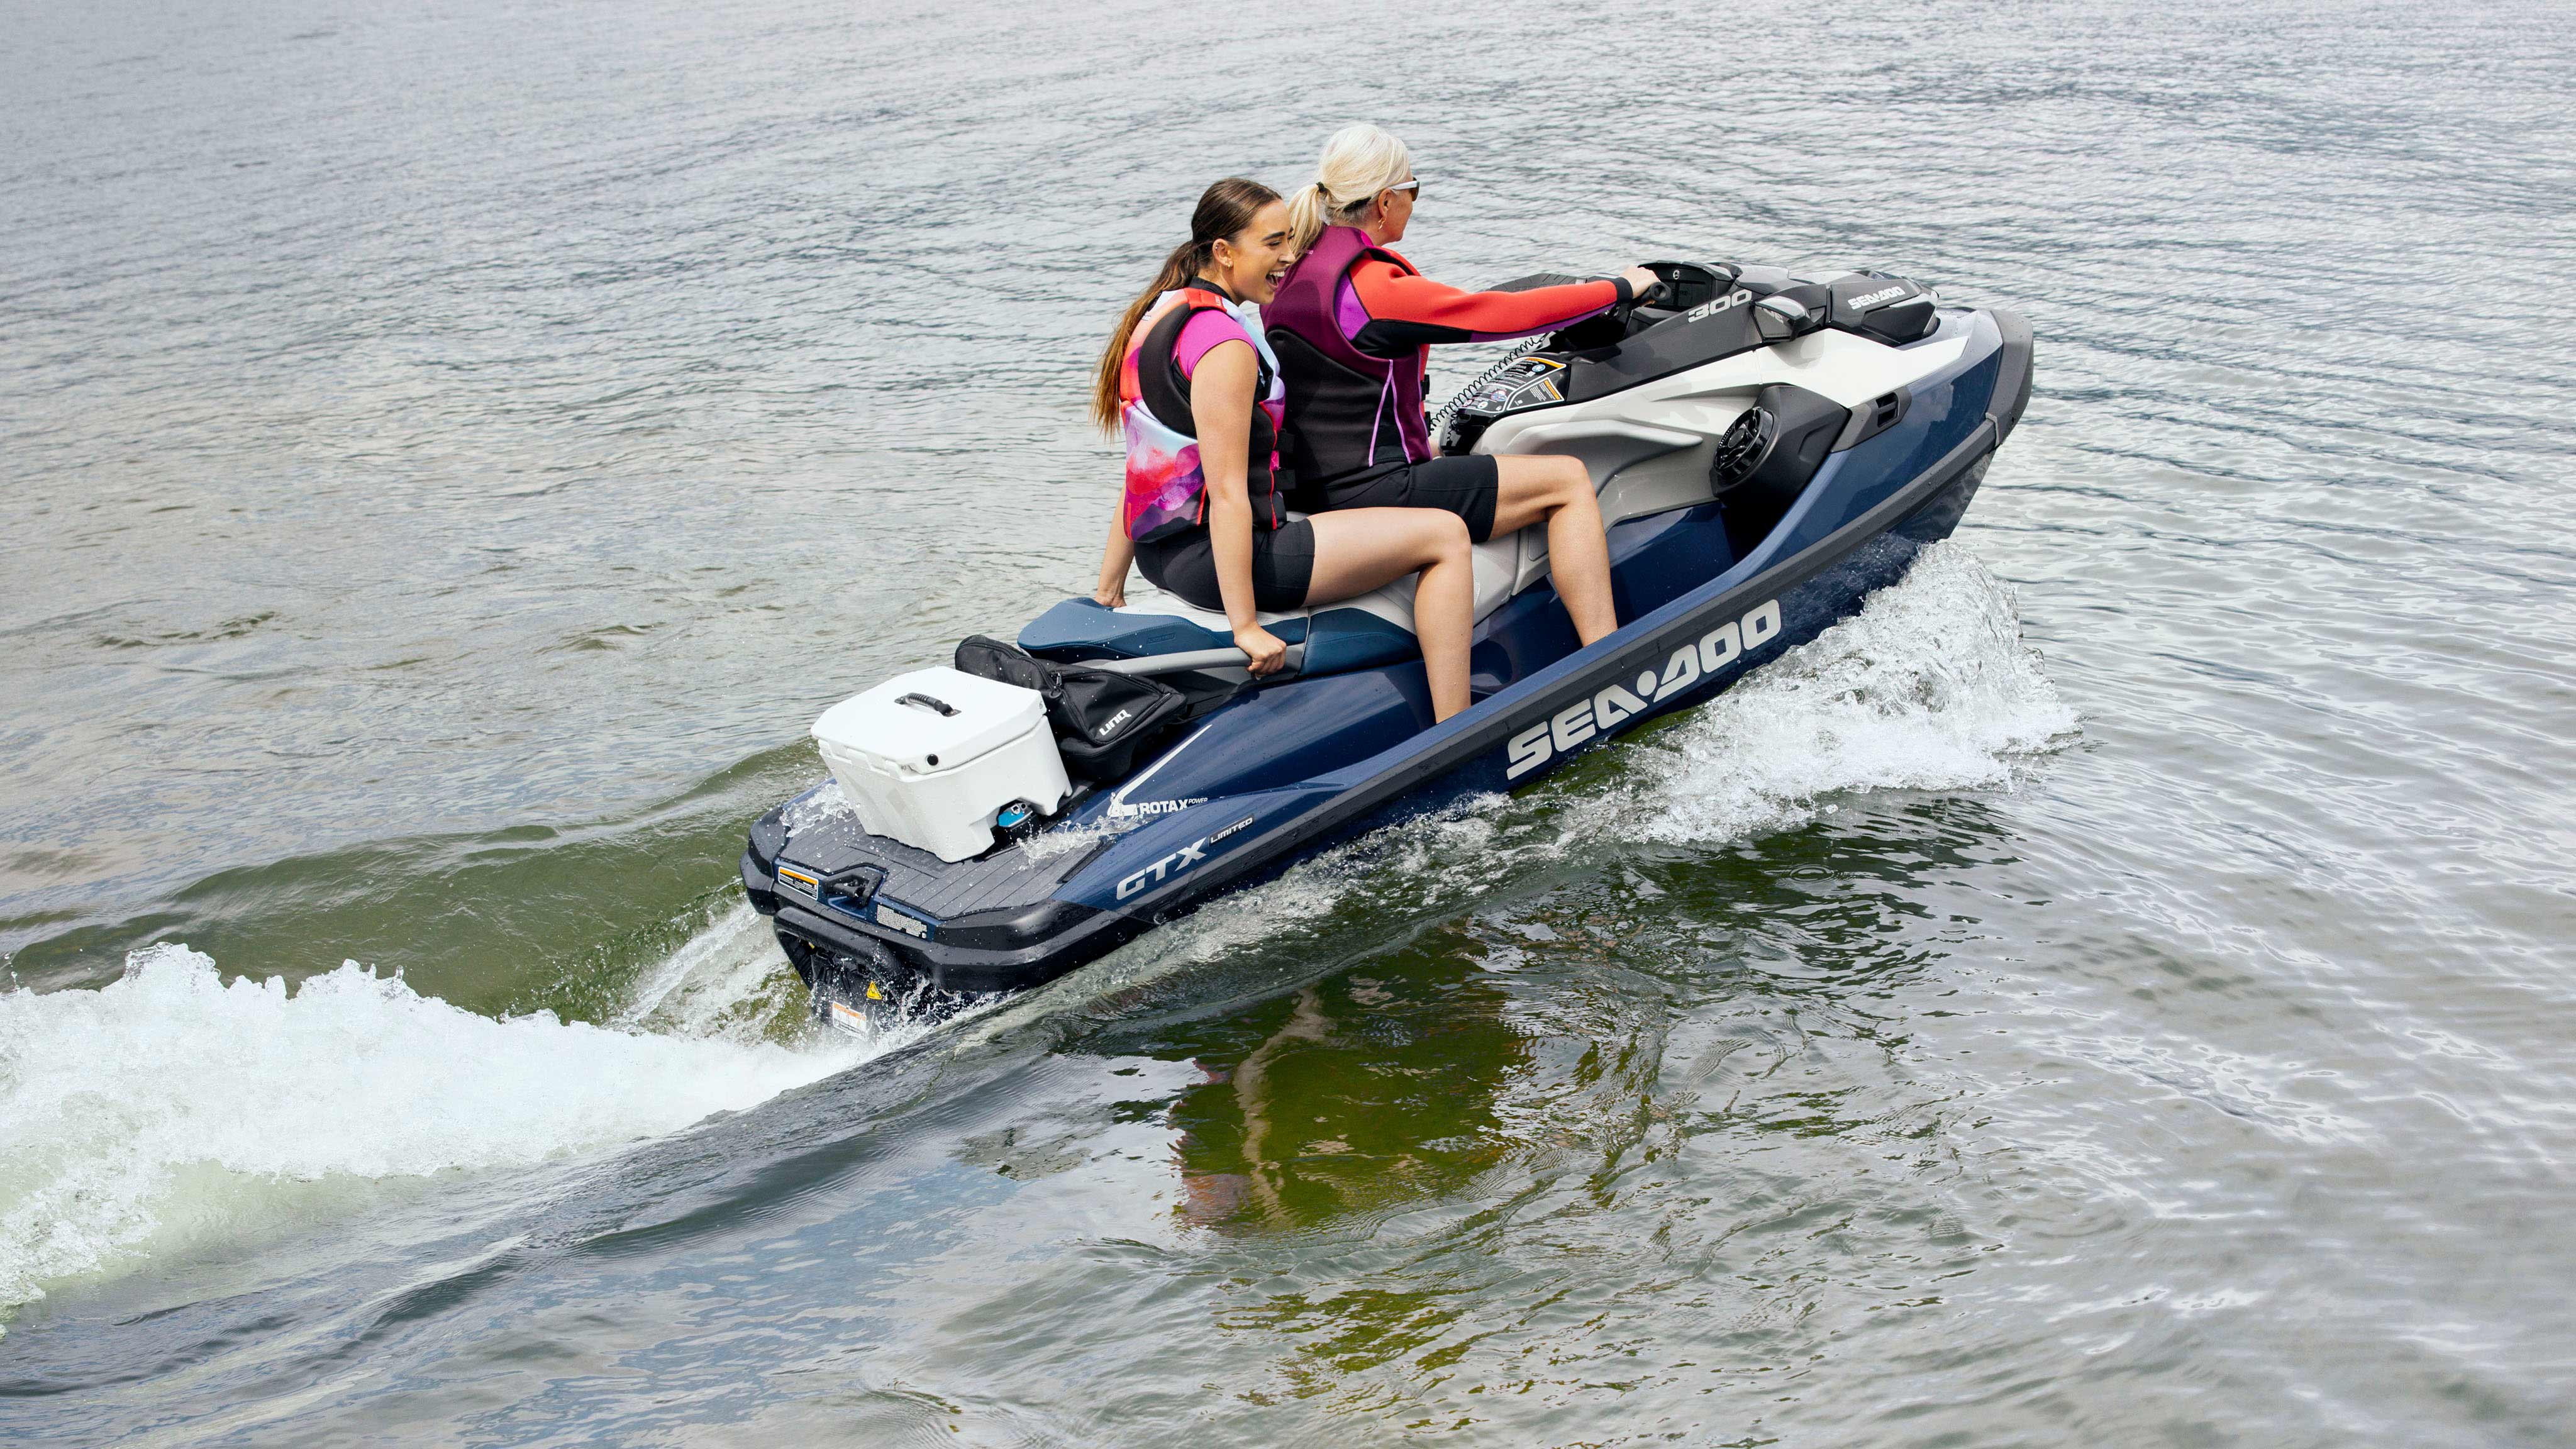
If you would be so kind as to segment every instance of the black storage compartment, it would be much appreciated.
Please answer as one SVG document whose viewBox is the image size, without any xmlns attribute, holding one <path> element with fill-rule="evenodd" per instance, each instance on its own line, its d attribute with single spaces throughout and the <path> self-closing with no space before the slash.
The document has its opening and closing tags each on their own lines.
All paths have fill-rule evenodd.
<svg viewBox="0 0 2576 1449">
<path fill-rule="evenodd" d="M 1903 345 L 1928 336 L 1937 324 L 1935 296 L 1909 279 L 1876 272 L 1863 272 L 1839 278 L 1830 284 L 1829 326 L 1891 345 Z"/>
</svg>

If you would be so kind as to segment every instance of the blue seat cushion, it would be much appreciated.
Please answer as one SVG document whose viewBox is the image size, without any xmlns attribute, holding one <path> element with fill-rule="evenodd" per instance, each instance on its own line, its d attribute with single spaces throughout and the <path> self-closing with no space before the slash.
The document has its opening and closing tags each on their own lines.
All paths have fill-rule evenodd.
<svg viewBox="0 0 2576 1449">
<path fill-rule="evenodd" d="M 1232 647 L 1231 635 L 1185 616 L 1110 609 L 1085 596 L 1062 600 L 1025 627 L 1018 636 L 1018 645 L 1032 654 L 1066 663 L 1102 658 L 1128 658 Z M 1285 643 L 1308 645 L 1302 672 L 1309 675 L 1342 671 L 1409 659 L 1418 652 L 1412 633 L 1365 610 L 1327 607 L 1312 614 L 1273 619 L 1263 626 Z"/>
</svg>

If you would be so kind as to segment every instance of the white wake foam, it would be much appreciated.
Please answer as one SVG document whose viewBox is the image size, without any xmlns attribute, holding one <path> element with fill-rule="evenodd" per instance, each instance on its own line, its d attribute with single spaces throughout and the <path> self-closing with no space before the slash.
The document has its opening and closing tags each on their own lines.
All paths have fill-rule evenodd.
<svg viewBox="0 0 2576 1449">
<path fill-rule="evenodd" d="M 1644 841 L 1724 841 L 1802 823 L 1831 795 L 1883 790 L 1951 790 L 2009 785 L 2015 761 L 2061 748 L 2076 738 L 2080 723 L 2047 677 L 2040 656 L 2022 640 L 2016 599 L 1963 544 L 1945 541 L 1925 549 L 1903 581 L 1868 598 L 1859 614 L 1779 659 L 1672 726 L 1631 744 L 1619 758 L 1620 784 L 1574 812 L 1574 833 Z"/>
<path fill-rule="evenodd" d="M 627 989 L 625 1005 L 610 1018 L 609 1025 L 623 1031 L 642 1031 L 689 1038 L 720 1038 L 749 1045 L 764 1040 L 781 1015 L 799 1016 L 806 1011 L 804 990 L 786 964 L 770 926 L 737 891 L 729 889 L 706 907 L 691 938 L 645 972 Z"/>
<path fill-rule="evenodd" d="M 562 1022 L 548 1012 L 498 1021 L 463 1010 L 351 963 L 289 991 L 282 980 L 221 982 L 212 959 L 179 946 L 157 946 L 131 956 L 124 979 L 103 989 L 0 994 L 0 1312 L 42 1296 L 45 1282 L 134 1262 L 160 1246 L 170 1223 L 208 1217 L 199 1196 L 262 1193 L 280 1183 L 416 1177 L 562 1160 L 678 1129 L 721 1111 L 742 1109 L 848 1066 L 867 1054 L 854 1045 L 825 1040 L 803 1050 L 739 1039 L 688 1038 Z M 712 934 L 740 934 L 730 916 Z"/>
</svg>

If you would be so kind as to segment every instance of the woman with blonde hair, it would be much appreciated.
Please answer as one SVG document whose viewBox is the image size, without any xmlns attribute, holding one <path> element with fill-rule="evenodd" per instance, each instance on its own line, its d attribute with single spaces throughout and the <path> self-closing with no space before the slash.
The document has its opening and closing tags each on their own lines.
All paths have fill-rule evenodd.
<svg viewBox="0 0 2576 1449">
<path fill-rule="evenodd" d="M 1326 143 L 1314 181 L 1289 201 L 1299 259 L 1263 312 L 1285 385 L 1288 452 L 1302 505 L 1321 511 L 1386 506 L 1444 509 L 1461 517 L 1475 542 L 1541 522 L 1547 526 L 1552 577 L 1581 642 L 1587 645 L 1617 629 L 1605 542 L 1594 485 L 1577 459 L 1548 456 L 1437 456 L 1429 438 L 1423 398 L 1429 344 L 1499 340 L 1554 330 L 1632 300 L 1659 279 L 1640 266 L 1612 278 L 1510 293 L 1459 291 L 1428 279 L 1390 247 L 1404 237 L 1421 188 L 1404 143 L 1378 127 L 1359 123 L 1336 132 Z"/>
<path fill-rule="evenodd" d="M 1349 598 L 1418 572 L 1414 617 L 1435 721 L 1466 709 L 1473 587 L 1467 528 L 1452 514 L 1425 509 L 1366 508 L 1309 520 L 1289 517 L 1279 486 L 1276 445 L 1285 394 L 1258 316 L 1294 256 L 1289 210 L 1274 192 L 1254 181 L 1227 177 L 1206 189 L 1192 215 L 1190 238 L 1171 251 L 1154 281 L 1126 308 L 1102 355 L 1093 386 L 1092 416 L 1107 431 L 1124 431 L 1128 451 L 1126 481 L 1094 598 L 1120 607 L 1131 562 L 1159 586 L 1201 608 L 1222 611 L 1255 676 L 1273 673 L 1284 664 L 1285 644 L 1259 625 L 1258 614 Z"/>
</svg>

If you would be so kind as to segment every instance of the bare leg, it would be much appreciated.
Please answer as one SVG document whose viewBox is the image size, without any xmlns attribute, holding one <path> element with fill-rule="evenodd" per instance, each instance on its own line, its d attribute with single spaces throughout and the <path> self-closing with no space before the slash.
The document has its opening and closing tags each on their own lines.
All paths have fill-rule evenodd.
<svg viewBox="0 0 2576 1449">
<path fill-rule="evenodd" d="M 1471 552 L 1465 524 L 1454 513 L 1428 508 L 1360 508 L 1316 514 L 1310 520 L 1316 534 L 1316 557 L 1306 603 L 1315 606 L 1365 593 L 1409 574 L 1419 573 L 1415 597 L 1415 632 L 1426 663 L 1436 721 L 1464 710 L 1470 702 L 1468 659 L 1474 596 Z"/>
<path fill-rule="evenodd" d="M 1580 641 L 1587 645 L 1617 630 L 1604 531 L 1595 490 L 1581 460 L 1563 456 L 1498 455 L 1499 482 L 1494 534 L 1498 537 L 1544 519 L 1548 529 L 1550 570 L 1557 592 L 1571 615 Z"/>
</svg>

